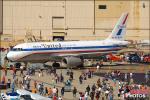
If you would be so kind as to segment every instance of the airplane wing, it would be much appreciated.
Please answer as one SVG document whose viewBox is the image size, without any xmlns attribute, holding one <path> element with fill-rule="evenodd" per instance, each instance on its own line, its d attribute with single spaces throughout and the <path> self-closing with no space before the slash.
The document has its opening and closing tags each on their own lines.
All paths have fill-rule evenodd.
<svg viewBox="0 0 150 100">
<path fill-rule="evenodd" d="M 76 57 L 81 57 L 85 59 L 97 59 L 102 58 L 100 57 L 108 54 L 110 54 L 108 52 L 104 52 L 100 53 L 98 52 L 94 52 L 96 53 L 89 53 L 91 54 L 87 53 L 81 53 L 83 54 L 76 53 L 72 53 L 68 54 L 70 53 L 66 54 L 53 54 L 53 57 L 50 59 L 54 59 L 58 61 L 59 58 L 59 61 L 66 57 L 71 57 L 69 56 Z M 114 51 L 114 53 L 115 53 L 115 52 Z"/>
</svg>

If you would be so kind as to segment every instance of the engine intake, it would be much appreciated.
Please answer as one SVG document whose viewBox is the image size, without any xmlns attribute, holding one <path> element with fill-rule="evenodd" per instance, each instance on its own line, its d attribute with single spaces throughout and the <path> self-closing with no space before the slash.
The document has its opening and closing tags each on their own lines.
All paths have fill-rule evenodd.
<svg viewBox="0 0 150 100">
<path fill-rule="evenodd" d="M 56 62 L 52 64 L 52 67 L 60 67 L 60 63 L 56 63 Z"/>
<path fill-rule="evenodd" d="M 82 65 L 82 63 L 83 63 L 81 59 L 77 57 L 65 57 L 62 61 L 64 65 L 65 63 L 65 66 L 70 67 L 76 67 L 80 65 Z"/>
</svg>

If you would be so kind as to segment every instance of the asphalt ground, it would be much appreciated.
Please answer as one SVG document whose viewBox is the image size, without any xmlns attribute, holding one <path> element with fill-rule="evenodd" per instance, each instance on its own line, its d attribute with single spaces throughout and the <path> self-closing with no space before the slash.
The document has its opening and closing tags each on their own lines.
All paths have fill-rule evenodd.
<svg viewBox="0 0 150 100">
<path fill-rule="evenodd" d="M 110 65 L 108 63 L 100 69 L 98 70 L 94 67 L 88 67 L 88 70 L 89 69 L 95 71 L 95 75 L 91 78 L 83 81 L 83 84 L 79 84 L 79 77 L 87 68 L 80 69 L 73 69 L 74 75 L 74 79 L 72 83 L 72 89 L 74 86 L 77 87 L 78 92 L 76 98 L 73 97 L 72 92 L 65 92 L 65 94 L 63 98 L 65 100 L 78 100 L 79 98 L 79 92 L 85 92 L 86 87 L 89 85 L 91 86 L 95 83 L 96 83 L 98 78 L 103 79 L 105 73 L 110 72 L 116 70 L 117 70 L 121 71 L 122 75 L 121 73 L 122 78 L 124 75 L 124 73 L 128 73 L 132 72 L 133 74 L 134 82 L 136 83 L 145 82 L 144 75 L 144 73 L 150 70 L 150 65 L 144 64 L 130 64 L 126 63 L 122 64 L 114 63 Z M 35 80 L 39 83 L 44 83 L 44 86 L 48 87 L 52 87 L 53 89 L 52 80 L 52 76 L 46 74 L 46 71 L 44 71 L 44 76 L 39 77 L 37 72 L 36 71 L 35 76 L 31 76 L 32 81 L 31 82 L 31 89 L 33 86 L 33 81 Z M 122 100 L 120 97 L 119 99 L 117 95 L 118 91 L 118 80 L 115 87 L 113 83 L 113 82 L 110 78 L 108 81 L 110 85 L 114 87 L 114 100 Z M 64 75 L 64 79 L 65 81 L 70 78 L 66 74 L 66 69 L 58 69 L 57 72 L 58 74 L 62 73 Z M 60 90 L 64 85 L 63 83 L 59 83 L 54 85 L 59 89 L 59 96 L 60 94 Z M 7 80 L 8 78 L 12 80 L 12 71 L 8 71 Z M 20 81 L 22 78 L 20 75 L 20 71 L 18 71 L 17 74 L 16 79 L 17 77 Z M 8 90 L 1 90 L 1 92 L 5 92 Z M 3 73 L 3 71 L 1 71 L 1 76 Z M 102 99 L 103 98 L 99 99 L 102 100 Z"/>
</svg>

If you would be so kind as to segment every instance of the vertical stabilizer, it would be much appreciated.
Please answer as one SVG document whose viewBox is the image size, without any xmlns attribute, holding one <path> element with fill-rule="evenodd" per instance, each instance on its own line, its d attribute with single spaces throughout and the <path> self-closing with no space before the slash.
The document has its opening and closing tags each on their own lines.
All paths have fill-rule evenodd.
<svg viewBox="0 0 150 100">
<path fill-rule="evenodd" d="M 126 32 L 126 25 L 128 17 L 128 13 L 123 13 L 121 17 L 120 18 L 112 31 L 112 32 L 107 39 L 116 40 L 124 40 L 124 36 Z"/>
</svg>

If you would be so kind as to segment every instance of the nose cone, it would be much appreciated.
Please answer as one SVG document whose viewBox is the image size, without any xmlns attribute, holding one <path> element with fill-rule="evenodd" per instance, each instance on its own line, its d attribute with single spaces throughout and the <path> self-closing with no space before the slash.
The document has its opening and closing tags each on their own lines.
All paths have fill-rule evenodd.
<svg viewBox="0 0 150 100">
<path fill-rule="evenodd" d="M 8 52 L 6 56 L 8 60 L 12 61 L 16 60 L 14 58 L 14 56 L 12 52 Z"/>
</svg>

